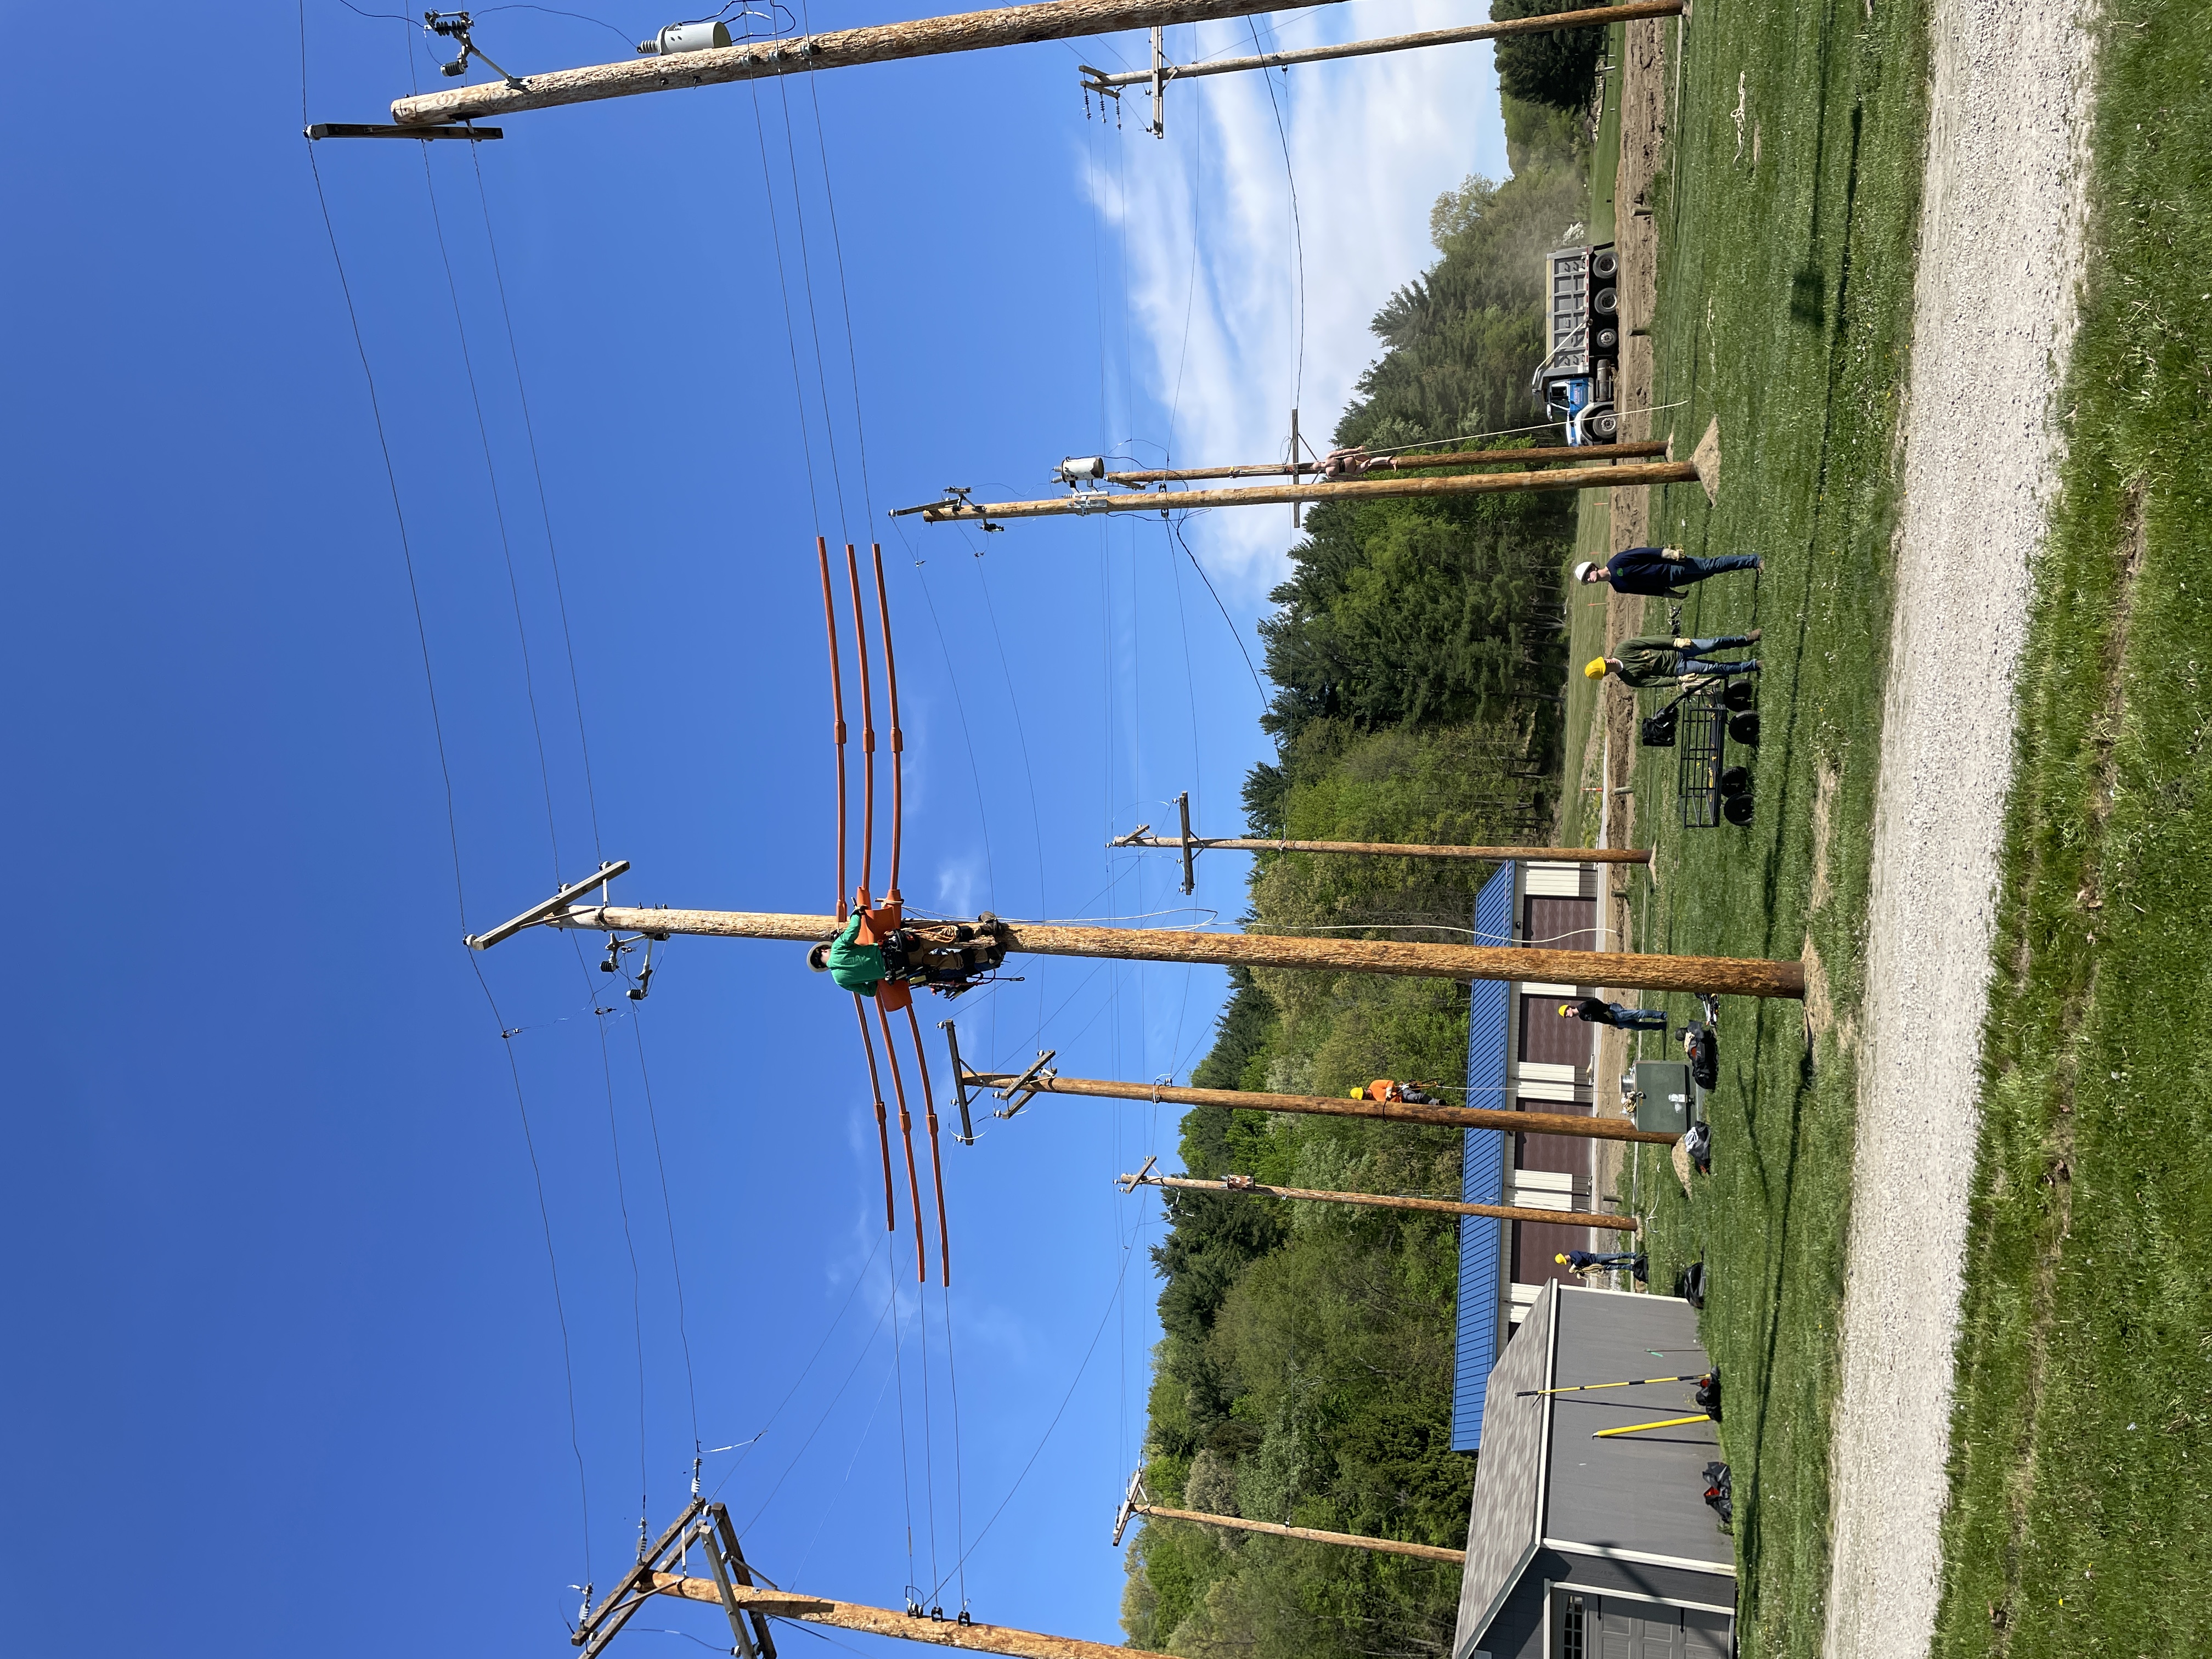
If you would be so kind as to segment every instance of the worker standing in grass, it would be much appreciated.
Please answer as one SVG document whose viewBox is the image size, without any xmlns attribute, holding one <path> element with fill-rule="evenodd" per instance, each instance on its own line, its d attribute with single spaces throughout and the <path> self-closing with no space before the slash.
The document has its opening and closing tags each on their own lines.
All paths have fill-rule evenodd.
<svg viewBox="0 0 2212 1659">
<path fill-rule="evenodd" d="M 1663 1010 L 1646 1009 L 1604 1001 L 1594 997 L 1586 997 L 1559 1005 L 1558 1015 L 1627 1030 L 1650 1030 L 1665 1032 L 1668 1018 Z"/>
<path fill-rule="evenodd" d="M 1585 1273 L 1595 1271 L 1626 1270 L 1638 1281 L 1646 1279 L 1646 1258 L 1641 1252 L 1601 1255 L 1582 1250 L 1555 1254 L 1555 1263 L 1567 1267 L 1571 1273 Z"/>
<path fill-rule="evenodd" d="M 1599 681 L 1610 673 L 1632 688 L 1682 685 L 1695 686 L 1701 682 L 1721 681 L 1733 675 L 1759 672 L 1760 665 L 1756 659 L 1724 662 L 1705 660 L 1711 652 L 1753 645 L 1761 638 L 1761 630 L 1754 628 L 1747 634 L 1698 639 L 1663 636 L 1639 636 L 1623 641 L 1614 654 L 1595 659 L 1584 666 L 1585 678 Z"/>
<path fill-rule="evenodd" d="M 1604 562 L 1583 561 L 1575 567 L 1575 580 L 1583 584 L 1608 583 L 1615 592 L 1629 594 L 1680 599 L 1686 597 L 1686 586 L 1721 574 L 1740 570 L 1763 571 L 1763 558 L 1754 555 L 1726 555 L 1706 557 L 1689 556 L 1678 548 L 1635 547 L 1618 552 Z"/>
</svg>

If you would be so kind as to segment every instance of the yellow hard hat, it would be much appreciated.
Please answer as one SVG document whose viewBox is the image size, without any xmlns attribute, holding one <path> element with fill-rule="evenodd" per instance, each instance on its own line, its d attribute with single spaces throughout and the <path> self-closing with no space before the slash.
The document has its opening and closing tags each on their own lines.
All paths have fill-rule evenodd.
<svg viewBox="0 0 2212 1659">
<path fill-rule="evenodd" d="M 1364 1089 L 1355 1087 L 1349 1091 L 1349 1098 L 1355 1100 L 1364 1099 L 1365 1096 Z"/>
<path fill-rule="evenodd" d="M 1562 1253 L 1555 1255 L 1555 1263 L 1564 1265 L 1567 1263 L 1568 1259 L 1565 1254 Z"/>
<path fill-rule="evenodd" d="M 1571 1017 L 1576 1011 L 1572 1004 L 1563 1004 L 1559 1006 L 1558 1012 L 1560 1017 L 1564 1018 Z"/>
<path fill-rule="evenodd" d="M 1607 672 L 1607 665 L 1606 658 L 1601 657 L 1590 660 L 1583 671 L 1586 678 L 1594 680 L 1603 678 Z"/>
</svg>

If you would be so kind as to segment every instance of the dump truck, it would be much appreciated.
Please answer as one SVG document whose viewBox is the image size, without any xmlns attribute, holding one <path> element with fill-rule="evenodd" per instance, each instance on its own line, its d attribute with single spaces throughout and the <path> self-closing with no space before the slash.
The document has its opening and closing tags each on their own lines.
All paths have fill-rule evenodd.
<svg viewBox="0 0 2212 1659">
<path fill-rule="evenodd" d="M 1620 436 L 1615 400 L 1620 341 L 1618 254 L 1613 243 L 1564 246 L 1546 255 L 1547 355 L 1532 378 L 1531 393 L 1538 407 L 1564 428 L 1568 443 L 1574 445 L 1612 443 Z"/>
</svg>

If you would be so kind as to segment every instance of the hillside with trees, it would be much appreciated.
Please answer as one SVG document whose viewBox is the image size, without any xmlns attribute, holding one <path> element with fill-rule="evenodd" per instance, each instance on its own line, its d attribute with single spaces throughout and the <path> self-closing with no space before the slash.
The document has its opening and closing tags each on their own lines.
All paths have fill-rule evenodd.
<svg viewBox="0 0 2212 1659">
<path fill-rule="evenodd" d="M 1263 722 L 1278 750 L 1245 784 L 1249 832 L 1256 836 L 1401 842 L 1498 841 L 1549 824 L 1555 805 L 1563 567 L 1572 539 L 1571 506 L 1540 495 L 1323 506 L 1313 511 L 1262 632 L 1274 695 Z M 1148 1407 L 1146 1491 L 1162 1505 L 1455 1547 L 1464 1541 L 1474 1461 L 1449 1449 L 1457 1231 L 1448 1217 L 1186 1192 L 1171 1195 L 1169 1234 L 1154 1253 L 1163 1332 Z M 1507 100 L 1511 179 L 1471 179 L 1435 204 L 1436 264 L 1390 297 L 1371 323 L 1382 348 L 1335 432 L 1337 444 L 1394 448 L 1528 427 L 1528 379 L 1541 356 L 1540 258 L 1584 210 L 1587 185 L 1570 118 Z M 1123 1622 L 1131 1644 L 1197 1658 L 1337 1659 L 1448 1652 L 1458 1572 L 1431 1563 L 1174 1522 L 1148 1522 L 1129 1548 Z M 1449 982 L 1260 971 L 1238 975 L 1213 1048 L 1192 1078 L 1201 1087 L 1334 1094 L 1382 1076 L 1435 1082 L 1454 1098 L 1466 1067 L 1466 994 Z M 1322 1188 L 1457 1195 L 1458 1133 L 1201 1108 L 1184 1118 L 1179 1150 L 1188 1172 Z M 1255 863 L 1248 930 L 1462 938 L 1484 869 L 1270 854 Z"/>
</svg>

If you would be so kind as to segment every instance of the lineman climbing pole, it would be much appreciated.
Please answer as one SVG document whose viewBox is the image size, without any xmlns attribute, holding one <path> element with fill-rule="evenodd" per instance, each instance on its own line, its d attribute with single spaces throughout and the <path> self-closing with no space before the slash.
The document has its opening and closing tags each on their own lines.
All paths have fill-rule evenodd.
<svg viewBox="0 0 2212 1659">
<path fill-rule="evenodd" d="M 1394 1539 L 1340 1533 L 1249 1520 L 1243 1517 L 1186 1510 L 1152 1504 L 1144 1489 L 1141 1469 L 1133 1474 L 1127 1494 L 1117 1515 L 1111 1541 L 1117 1547 L 1130 1520 L 1137 1516 L 1187 1522 L 1218 1528 L 1405 1556 L 1455 1565 L 1464 1565 L 1465 1556 L 1462 1551 Z"/>
<path fill-rule="evenodd" d="M 429 125 L 619 97 L 1030 43 L 1250 15 L 1276 9 L 1277 0 L 1052 0 L 1038 3 L 796 37 L 777 37 L 646 56 L 635 59 L 524 76 L 398 99 L 391 106 L 393 121 L 404 126 Z M 1670 15 L 1682 9 L 1677 0 L 1526 18 L 1484 27 L 1468 39 L 1602 26 L 1633 17 Z"/>
<path fill-rule="evenodd" d="M 1644 990 L 1802 999 L 1805 993 L 1802 962 L 1405 942 L 1012 922 L 1004 924 L 996 942 L 1010 953 L 1440 978 L 1458 981 L 1536 981 Z M 835 915 L 623 907 L 567 902 L 604 880 L 597 874 L 483 935 L 467 936 L 471 948 L 485 948 L 528 927 L 635 933 L 658 939 L 675 935 L 761 939 L 808 944 L 834 940 L 841 928 Z"/>
<path fill-rule="evenodd" d="M 1401 1209 L 1628 1232 L 1640 1232 L 1640 1222 L 1635 1218 L 1601 1212 L 1587 1212 L 1401 1196 L 1295 1188 L 1260 1183 L 1250 1176 L 1233 1175 L 1212 1180 L 1150 1174 L 1152 1159 L 1141 1170 L 1116 1177 L 1123 1192 L 1133 1192 L 1138 1186 Z"/>
<path fill-rule="evenodd" d="M 1150 824 L 1108 842 L 1109 848 L 1135 848 L 1178 850 L 1182 854 L 1182 892 L 1188 896 L 1194 890 L 1194 854 L 1209 848 L 1511 862 L 1531 862 L 1649 864 L 1652 856 L 1649 849 L 1503 847 L 1298 841 L 1247 837 L 1206 838 L 1194 836 L 1190 824 L 1188 791 L 1177 796 L 1182 834 L 1174 839 L 1149 836 Z"/>
</svg>

